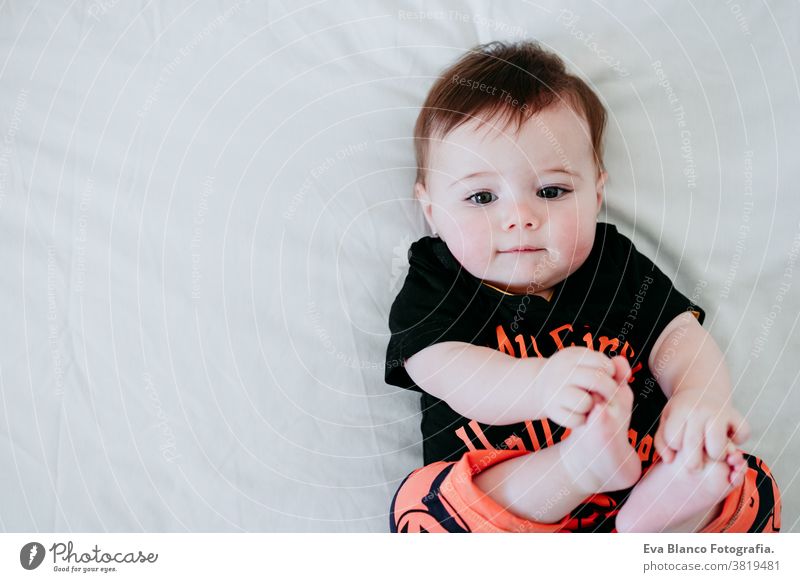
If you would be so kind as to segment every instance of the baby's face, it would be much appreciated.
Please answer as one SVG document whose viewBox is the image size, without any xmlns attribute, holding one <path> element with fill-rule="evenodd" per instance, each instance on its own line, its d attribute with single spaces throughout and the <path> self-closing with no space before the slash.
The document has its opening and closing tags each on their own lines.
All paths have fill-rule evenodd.
<svg viewBox="0 0 800 582">
<path fill-rule="evenodd" d="M 431 142 L 425 188 L 417 184 L 416 192 L 431 228 L 443 239 L 454 256 L 468 272 L 490 284 L 513 293 L 532 293 L 550 298 L 552 287 L 582 266 L 592 249 L 605 176 L 596 166 L 587 122 L 566 105 L 555 105 L 534 115 L 516 133 L 516 126 L 496 127 L 473 120 L 457 128 L 442 139 Z"/>
</svg>

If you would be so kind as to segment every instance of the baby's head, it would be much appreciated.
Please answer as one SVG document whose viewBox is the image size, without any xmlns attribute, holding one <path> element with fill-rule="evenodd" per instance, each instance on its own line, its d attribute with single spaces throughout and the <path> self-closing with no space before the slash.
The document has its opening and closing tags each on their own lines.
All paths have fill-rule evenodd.
<svg viewBox="0 0 800 582">
<path fill-rule="evenodd" d="M 414 193 L 422 205 L 428 224 L 445 242 L 453 255 L 468 272 L 491 285 L 513 293 L 532 293 L 549 298 L 552 287 L 580 268 L 592 249 L 606 175 L 602 163 L 602 138 L 607 114 L 601 102 L 585 82 L 567 72 L 561 59 L 532 42 L 510 44 L 492 43 L 475 48 L 444 72 L 429 93 L 415 126 L 415 146 L 418 169 Z"/>
</svg>

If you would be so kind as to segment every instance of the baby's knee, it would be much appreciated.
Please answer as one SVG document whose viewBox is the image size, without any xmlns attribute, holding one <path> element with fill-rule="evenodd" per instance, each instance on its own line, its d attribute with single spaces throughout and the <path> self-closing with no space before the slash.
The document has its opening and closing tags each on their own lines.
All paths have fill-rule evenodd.
<svg viewBox="0 0 800 582">
<path fill-rule="evenodd" d="M 442 486 L 455 463 L 449 462 L 436 462 L 416 470 L 407 476 L 396 492 L 390 507 L 390 532 L 395 533 L 426 533 L 456 531 L 464 531 L 463 527 L 457 523 L 457 518 L 440 495 Z"/>
</svg>

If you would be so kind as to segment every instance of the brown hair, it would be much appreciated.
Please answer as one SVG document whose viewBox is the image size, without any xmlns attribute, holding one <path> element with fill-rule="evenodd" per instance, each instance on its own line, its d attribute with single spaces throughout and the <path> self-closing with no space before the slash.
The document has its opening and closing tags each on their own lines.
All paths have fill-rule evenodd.
<svg viewBox="0 0 800 582">
<path fill-rule="evenodd" d="M 504 123 L 515 121 L 518 128 L 534 114 L 548 107 L 558 99 L 566 100 L 571 107 L 587 119 L 598 169 L 602 170 L 602 142 L 607 112 L 598 97 L 584 81 L 568 72 L 561 58 L 532 41 L 509 43 L 496 41 L 475 47 L 446 70 L 430 90 L 417 119 L 414 131 L 414 139 L 417 167 L 416 182 L 424 185 L 430 139 L 442 137 L 480 113 Z"/>
</svg>

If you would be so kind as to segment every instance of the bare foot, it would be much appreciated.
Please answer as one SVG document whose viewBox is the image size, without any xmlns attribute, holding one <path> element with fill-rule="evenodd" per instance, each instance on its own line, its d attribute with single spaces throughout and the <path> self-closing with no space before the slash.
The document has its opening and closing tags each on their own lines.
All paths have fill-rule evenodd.
<svg viewBox="0 0 800 582">
<path fill-rule="evenodd" d="M 742 484 L 747 466 L 741 452 L 731 445 L 725 461 L 714 461 L 706 457 L 704 467 L 692 471 L 684 466 L 688 460 L 685 449 L 679 451 L 671 463 L 658 462 L 646 473 L 632 491 L 616 518 L 616 529 L 621 532 L 649 532 L 684 531 L 682 526 L 688 523 L 694 523 L 701 527 L 691 527 L 688 531 L 699 529 L 716 517 L 718 505 L 729 493 Z"/>
<path fill-rule="evenodd" d="M 625 489 L 634 485 L 641 477 L 641 461 L 628 440 L 627 434 L 630 422 L 633 399 L 633 394 L 627 382 L 631 369 L 625 358 L 617 356 L 612 360 L 616 368 L 614 379 L 619 385 L 615 394 L 607 403 L 596 395 L 594 408 L 590 411 L 585 424 L 572 430 L 568 438 L 563 441 L 561 450 L 562 460 L 577 486 L 585 490 L 589 494 Z"/>
</svg>

